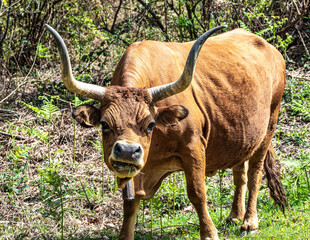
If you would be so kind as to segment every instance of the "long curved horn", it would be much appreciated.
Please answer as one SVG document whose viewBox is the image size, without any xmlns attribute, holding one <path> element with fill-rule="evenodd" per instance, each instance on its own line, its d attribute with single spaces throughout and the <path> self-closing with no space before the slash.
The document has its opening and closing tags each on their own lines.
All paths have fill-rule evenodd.
<svg viewBox="0 0 310 240">
<path fill-rule="evenodd" d="M 183 91 L 189 86 L 193 78 L 196 62 L 200 51 L 202 46 L 209 36 L 210 36 L 215 32 L 223 28 L 228 27 L 224 25 L 221 26 L 217 27 L 210 30 L 206 32 L 198 38 L 192 47 L 188 56 L 183 72 L 181 76 L 177 81 L 167 84 L 150 88 L 149 87 L 148 91 L 152 97 L 154 103 L 155 102 L 164 99 L 170 96 L 174 95 Z"/>
<path fill-rule="evenodd" d="M 75 93 L 79 94 L 88 98 L 94 99 L 100 101 L 103 99 L 106 89 L 103 87 L 78 81 L 74 78 L 72 74 L 72 70 L 69 55 L 66 46 L 63 40 L 56 30 L 55 30 L 50 26 L 46 24 L 44 25 L 53 36 L 55 40 L 60 54 L 61 64 L 61 69 L 62 79 L 67 89 Z"/>
</svg>

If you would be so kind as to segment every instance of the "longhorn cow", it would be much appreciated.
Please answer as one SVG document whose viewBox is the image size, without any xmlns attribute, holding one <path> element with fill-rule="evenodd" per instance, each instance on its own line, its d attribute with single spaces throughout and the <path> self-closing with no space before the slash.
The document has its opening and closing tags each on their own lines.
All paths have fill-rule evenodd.
<svg viewBox="0 0 310 240">
<path fill-rule="evenodd" d="M 124 217 L 119 239 L 133 239 L 135 219 L 141 199 L 150 199 L 159 188 L 164 178 L 176 171 L 185 171 L 188 198 L 196 209 L 199 218 L 201 239 L 218 239 L 217 230 L 210 217 L 207 208 L 205 181 L 205 176 L 214 175 L 218 170 L 232 168 L 235 190 L 231 211 L 226 221 L 243 220 L 242 231 L 258 230 L 257 197 L 261 182 L 263 169 L 265 169 L 271 195 L 283 211 L 288 204 L 280 180 L 280 173 L 275 164 L 271 140 L 275 130 L 285 82 L 285 62 L 280 53 L 263 39 L 242 29 L 238 29 L 209 38 L 211 34 L 223 28 L 222 26 L 207 31 L 194 42 L 181 43 L 169 42 L 143 41 L 132 44 L 125 52 L 118 64 L 109 87 L 103 87 L 77 81 L 73 76 L 68 52 L 62 39 L 54 29 L 47 25 L 57 44 L 61 60 L 62 79 L 66 87 L 73 92 L 101 102 L 99 108 L 89 105 L 83 105 L 76 108 L 72 116 L 84 127 L 101 126 L 105 164 L 117 175 L 118 185 L 128 191 L 133 190 L 134 197 L 124 199 Z M 245 197 L 246 185 L 249 192 L 247 208 L 245 206 Z"/>
</svg>

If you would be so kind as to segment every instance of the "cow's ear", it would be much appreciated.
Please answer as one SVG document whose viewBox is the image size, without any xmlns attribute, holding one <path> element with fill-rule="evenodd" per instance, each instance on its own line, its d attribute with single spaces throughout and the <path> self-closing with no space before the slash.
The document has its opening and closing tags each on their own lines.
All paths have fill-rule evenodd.
<svg viewBox="0 0 310 240">
<path fill-rule="evenodd" d="M 98 126 L 100 122 L 101 114 L 100 110 L 93 106 L 88 104 L 84 104 L 80 106 L 79 106 L 73 110 L 72 117 L 79 123 L 80 123 L 81 126 L 89 128 L 91 127 Z"/>
<path fill-rule="evenodd" d="M 165 107 L 161 107 L 157 109 L 157 114 L 155 119 L 156 123 L 159 128 L 164 127 L 168 127 L 176 125 L 179 122 L 188 116 L 189 112 L 189 111 L 186 107 L 179 105 L 173 105 L 171 106 Z"/>
</svg>

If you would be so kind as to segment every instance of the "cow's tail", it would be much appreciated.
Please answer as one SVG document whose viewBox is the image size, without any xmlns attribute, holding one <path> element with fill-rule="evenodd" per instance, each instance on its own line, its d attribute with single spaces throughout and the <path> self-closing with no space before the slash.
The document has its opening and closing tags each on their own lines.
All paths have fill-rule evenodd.
<svg viewBox="0 0 310 240">
<path fill-rule="evenodd" d="M 281 173 L 279 169 L 276 165 L 272 146 L 271 146 L 267 152 L 264 162 L 264 167 L 266 175 L 268 182 L 268 186 L 270 190 L 270 194 L 272 198 L 273 198 L 275 202 L 280 208 L 285 215 L 285 208 L 289 209 L 288 201 L 287 200 L 282 183 L 281 182 Z"/>
</svg>

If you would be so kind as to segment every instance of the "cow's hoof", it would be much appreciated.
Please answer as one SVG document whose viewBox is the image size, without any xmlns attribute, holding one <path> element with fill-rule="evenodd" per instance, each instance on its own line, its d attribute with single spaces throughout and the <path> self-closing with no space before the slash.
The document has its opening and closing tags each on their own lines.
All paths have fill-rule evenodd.
<svg viewBox="0 0 310 240">
<path fill-rule="evenodd" d="M 258 229 L 258 218 L 256 217 L 252 217 L 250 218 L 245 218 L 243 223 L 241 227 L 241 231 L 249 231 L 247 232 L 253 231 Z"/>
<path fill-rule="evenodd" d="M 245 216 L 244 210 L 243 212 L 242 210 L 240 214 L 240 211 L 234 211 L 232 210 L 229 215 L 226 219 L 227 224 L 228 223 L 232 223 L 238 225 L 242 223 Z"/>
<path fill-rule="evenodd" d="M 201 240 L 220 240 L 218 236 L 217 232 L 211 232 L 210 234 L 210 232 L 207 234 L 202 234 L 200 237 Z"/>
</svg>

